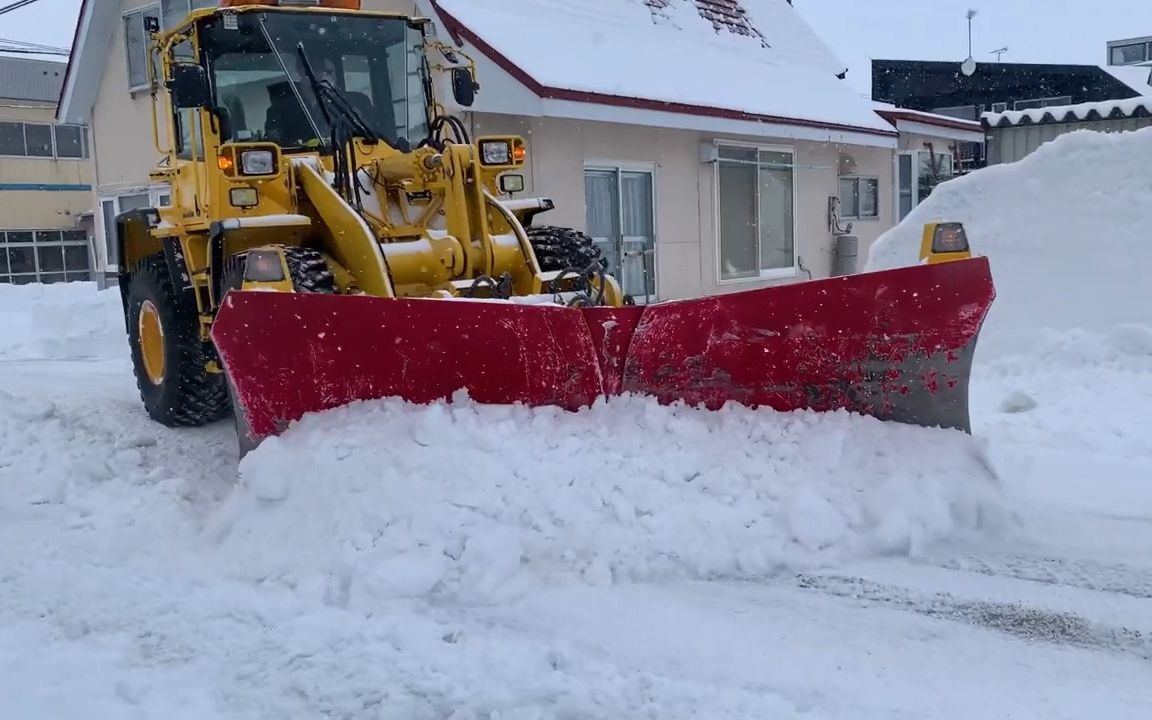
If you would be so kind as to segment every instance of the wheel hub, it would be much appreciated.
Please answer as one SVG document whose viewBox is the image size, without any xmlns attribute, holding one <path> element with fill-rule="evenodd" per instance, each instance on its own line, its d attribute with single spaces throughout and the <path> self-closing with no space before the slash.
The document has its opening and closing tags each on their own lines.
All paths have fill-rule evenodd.
<svg viewBox="0 0 1152 720">
<path fill-rule="evenodd" d="M 146 375 L 154 385 L 159 385 L 163 382 L 165 369 L 164 344 L 164 332 L 159 312 L 153 302 L 145 300 L 141 306 L 138 324 L 140 352 Z"/>
</svg>

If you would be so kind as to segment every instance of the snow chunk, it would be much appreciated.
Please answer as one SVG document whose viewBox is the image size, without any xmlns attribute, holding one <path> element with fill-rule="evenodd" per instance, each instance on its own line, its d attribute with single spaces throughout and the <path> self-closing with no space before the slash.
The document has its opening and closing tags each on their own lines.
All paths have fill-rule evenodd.
<svg viewBox="0 0 1152 720">
<path fill-rule="evenodd" d="M 893 424 L 847 414 L 779 413 L 733 406 L 714 413 L 637 398 L 618 398 L 579 412 L 457 403 L 415 406 L 392 400 L 364 403 L 310 416 L 244 458 L 239 485 L 210 527 L 224 562 L 241 578 L 278 579 L 305 588 L 336 564 L 351 568 L 350 601 L 370 606 L 381 599 L 422 593 L 477 602 L 498 602 L 537 581 L 601 584 L 668 579 L 757 579 L 784 568 L 815 566 L 864 555 L 918 552 L 926 543 L 989 530 L 984 521 L 1000 507 L 996 486 L 981 465 L 968 435 Z M 277 488 L 276 502 L 268 502 L 269 487 Z"/>
</svg>

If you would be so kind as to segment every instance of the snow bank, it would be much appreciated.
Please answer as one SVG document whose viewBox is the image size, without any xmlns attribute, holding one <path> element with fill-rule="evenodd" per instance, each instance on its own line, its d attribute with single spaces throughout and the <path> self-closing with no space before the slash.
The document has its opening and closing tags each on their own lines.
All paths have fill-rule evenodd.
<svg viewBox="0 0 1152 720">
<path fill-rule="evenodd" d="M 1148 158 L 1152 156 L 1152 129 L 1114 134 L 1079 131 L 1061 136 L 1018 163 L 989 167 L 940 185 L 929 198 L 872 246 L 866 268 L 872 270 L 917 264 L 923 224 L 936 220 L 964 221 L 975 253 L 989 256 L 998 292 L 978 345 L 978 360 L 1028 353 L 1045 332 L 1078 329 L 1108 336 L 1139 338 L 1142 331 L 1131 326 L 1152 326 L 1152 305 L 1148 296 L 1148 275 L 1152 266 L 1152 174 L 1148 170 Z"/>
<path fill-rule="evenodd" d="M 119 294 L 114 291 L 97 292 L 95 283 L 46 284 L 19 285 L 0 284 L 0 326 L 5 330 L 0 335 L 0 360 L 114 358 L 126 355 L 127 349 Z"/>
<path fill-rule="evenodd" d="M 316 591 L 349 600 L 432 594 L 495 602 L 537 581 L 603 583 L 676 579 L 758 579 L 787 567 L 812 566 L 858 556 L 917 553 L 927 543 L 989 529 L 998 509 L 996 490 L 965 435 L 892 424 L 851 415 L 754 411 L 734 406 L 717 413 L 663 406 L 647 399 L 623 398 L 572 415 L 559 410 L 452 404 L 410 406 L 395 400 L 365 403 L 311 416 L 245 458 L 238 487 L 209 529 L 232 571 L 248 578 L 320 583 Z"/>
</svg>

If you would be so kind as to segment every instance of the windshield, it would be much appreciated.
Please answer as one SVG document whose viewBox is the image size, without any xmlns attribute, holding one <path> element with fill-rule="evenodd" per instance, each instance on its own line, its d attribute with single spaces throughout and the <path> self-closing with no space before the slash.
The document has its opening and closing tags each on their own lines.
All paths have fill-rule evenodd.
<svg viewBox="0 0 1152 720">
<path fill-rule="evenodd" d="M 214 102 L 226 117 L 225 141 L 272 141 L 289 150 L 327 146 L 331 130 L 305 71 L 297 47 L 301 42 L 318 80 L 332 82 L 369 126 L 392 143 L 416 145 L 428 134 L 420 32 L 401 19 L 358 16 L 283 12 L 239 13 L 228 21 L 219 16 L 207 19 L 202 35 L 205 56 L 213 83 Z"/>
</svg>

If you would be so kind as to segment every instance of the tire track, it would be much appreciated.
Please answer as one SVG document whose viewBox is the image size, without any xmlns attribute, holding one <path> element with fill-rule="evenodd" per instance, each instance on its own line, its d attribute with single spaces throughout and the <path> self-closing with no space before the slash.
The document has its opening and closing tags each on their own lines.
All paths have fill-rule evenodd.
<svg viewBox="0 0 1152 720">
<path fill-rule="evenodd" d="M 961 599 L 944 592 L 925 594 L 897 586 L 878 583 L 856 577 L 800 573 L 795 581 L 799 588 L 832 596 L 850 599 L 872 606 L 892 608 L 929 617 L 963 623 L 999 632 L 1026 641 L 1070 646 L 1131 656 L 1146 661 L 1152 661 L 1152 632 L 1091 621 L 1075 613 L 1054 611 L 1021 603 L 1010 603 Z"/>
</svg>

